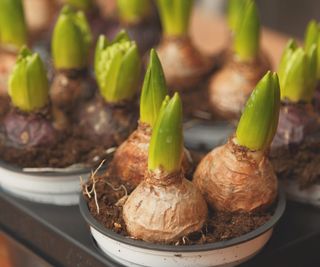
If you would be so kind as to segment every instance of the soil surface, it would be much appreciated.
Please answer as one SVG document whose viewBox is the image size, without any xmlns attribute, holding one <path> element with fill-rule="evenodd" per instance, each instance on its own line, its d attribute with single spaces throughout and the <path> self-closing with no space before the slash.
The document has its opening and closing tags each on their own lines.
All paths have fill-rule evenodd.
<svg viewBox="0 0 320 267">
<path fill-rule="evenodd" d="M 311 136 L 305 137 L 301 143 L 295 143 L 271 149 L 270 159 L 279 178 L 284 179 L 290 179 L 298 181 L 300 188 L 303 189 L 307 188 L 315 184 L 320 184 L 320 134 Z"/>
<path fill-rule="evenodd" d="M 75 126 L 59 136 L 58 142 L 54 145 L 42 147 L 36 147 L 19 149 L 12 147 L 6 146 L 2 140 L 0 143 L 0 150 L 1 160 L 18 167 L 46 167 L 61 168 L 69 166 L 76 163 L 82 163 L 90 167 L 97 166 L 101 161 L 107 157 L 106 148 L 97 146 L 97 145 L 81 135 L 81 131 Z"/>
<path fill-rule="evenodd" d="M 94 183 L 91 178 L 87 185 L 87 191 L 90 193 L 91 197 L 88 196 L 84 187 L 83 191 L 90 211 L 94 218 L 108 229 L 111 229 L 117 233 L 127 237 L 128 235 L 122 215 L 122 205 L 125 203 L 126 197 L 134 189 L 128 184 L 123 184 L 117 179 L 105 176 L 96 177 Z M 274 206 L 264 212 L 242 213 L 215 212 L 211 211 L 209 213 L 209 217 L 201 232 L 196 232 L 175 241 L 170 245 L 190 245 L 210 243 L 235 238 L 254 230 L 268 221 L 271 217 L 274 211 Z M 96 201 L 93 193 L 96 193 L 99 209 L 98 213 Z M 95 188 L 94 192 L 92 189 L 93 183 Z"/>
<path fill-rule="evenodd" d="M 79 168 L 83 167 L 90 168 L 95 168 L 105 159 L 109 160 L 112 154 L 110 150 L 117 146 L 132 132 L 135 127 L 136 119 L 133 119 L 127 123 L 129 124 L 124 126 L 118 124 L 123 120 L 112 113 L 109 117 L 110 122 L 105 120 L 106 124 L 101 128 L 109 129 L 107 138 L 99 138 L 102 136 L 93 136 L 88 137 L 85 133 L 84 126 L 75 119 L 68 121 L 59 113 L 54 115 L 54 111 L 50 107 L 41 112 L 40 117 L 44 116 L 55 128 L 55 139 L 51 143 L 45 142 L 46 145 L 24 146 L 14 142 L 8 138 L 4 125 L 7 116 L 14 114 L 25 114 L 16 109 L 11 108 L 8 114 L 0 114 L 0 160 L 19 168 L 63 168 L 78 164 Z M 32 130 L 29 122 L 28 127 L 24 128 L 24 123 L 22 126 L 12 130 L 12 135 L 16 135 L 21 139 L 20 131 L 29 131 L 29 137 L 32 132 L 40 133 L 33 125 Z M 57 125 L 63 125 L 61 131 Z M 123 113 L 127 112 L 131 112 L 126 109 Z M 121 136 L 116 136 L 119 131 Z M 123 109 L 119 108 L 119 113 Z M 92 118 L 89 113 L 88 118 Z M 102 141 L 106 139 L 107 143 Z M 107 111 L 114 109 L 111 108 Z M 92 124 L 90 127 L 93 128 Z"/>
</svg>

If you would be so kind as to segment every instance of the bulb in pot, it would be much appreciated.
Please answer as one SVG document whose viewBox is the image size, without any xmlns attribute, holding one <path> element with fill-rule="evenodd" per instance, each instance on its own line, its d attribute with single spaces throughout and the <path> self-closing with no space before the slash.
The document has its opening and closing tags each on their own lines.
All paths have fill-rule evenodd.
<svg viewBox="0 0 320 267">
<path fill-rule="evenodd" d="M 306 29 L 304 43 L 304 48 L 306 52 L 307 52 L 311 50 L 314 44 L 317 48 L 317 81 L 316 90 L 314 95 L 315 109 L 318 111 L 320 108 L 320 91 L 319 87 L 320 83 L 319 84 L 320 76 L 320 53 L 318 52 L 320 49 L 320 24 L 314 20 L 313 20 L 311 21 L 310 21 Z"/>
<path fill-rule="evenodd" d="M 95 98 L 78 111 L 78 120 L 84 134 L 92 140 L 108 146 L 120 145 L 136 127 L 137 118 L 135 100 L 135 96 L 139 87 L 141 71 L 141 59 L 135 42 L 130 40 L 126 32 L 122 31 L 117 36 L 112 42 L 108 41 L 105 36 L 100 36 L 96 46 L 94 67 L 95 65 L 95 75 L 97 80 L 99 92 Z"/>
<path fill-rule="evenodd" d="M 7 96 L 8 92 L 8 78 L 17 59 L 17 55 L 20 49 L 23 45 L 27 44 L 27 28 L 26 26 L 24 12 L 21 0 L 4 0 L 0 2 L 0 96 Z"/>
<path fill-rule="evenodd" d="M 281 88 L 281 106 L 280 111 L 279 124 L 276 135 L 272 144 L 270 156 L 272 162 L 280 179 L 288 179 L 298 182 L 303 189 L 315 183 L 319 174 L 318 169 L 319 156 L 317 152 L 320 142 L 319 138 L 320 122 L 319 115 L 316 111 L 314 97 L 317 81 L 317 49 L 315 43 L 306 50 L 298 46 L 295 41 L 291 40 L 284 51 L 278 70 Z"/>
<path fill-rule="evenodd" d="M 140 115 L 139 126 L 117 150 L 113 158 L 110 169 L 110 174 L 119 178 L 135 186 L 137 186 L 143 179 L 147 168 L 149 144 L 150 142 L 152 130 L 156 121 L 163 101 L 167 93 L 166 83 L 160 61 L 154 49 L 151 49 L 148 68 L 144 80 L 140 101 Z M 191 163 L 185 151 L 183 158 L 183 162 L 182 165 L 187 174 L 191 169 Z"/>
<path fill-rule="evenodd" d="M 238 119 L 254 87 L 257 83 L 270 68 L 270 64 L 268 59 L 260 48 L 260 22 L 257 8 L 254 0 L 246 0 L 234 7 L 232 12 L 229 13 L 229 23 L 233 32 L 232 45 L 228 52 L 222 67 L 218 72 L 214 74 L 210 80 L 209 87 L 209 99 L 211 106 L 213 112 L 219 117 L 227 119 Z"/>
<path fill-rule="evenodd" d="M 154 4 L 152 0 L 133 0 L 129 1 L 125 0 L 116 0 L 115 3 L 116 10 L 112 14 L 107 17 L 107 28 L 103 30 L 105 30 L 108 38 L 112 39 L 120 29 L 125 29 L 132 40 L 136 42 L 140 53 L 143 55 L 147 52 L 153 47 L 158 44 L 161 36 L 161 29 L 156 10 Z"/>
<path fill-rule="evenodd" d="M 277 193 L 277 179 L 271 164 L 266 156 L 266 151 L 269 147 L 277 128 L 280 103 L 280 89 L 277 74 L 268 72 L 257 85 L 250 97 L 247 103 L 237 128 L 235 136 L 229 139 L 227 143 L 213 150 L 203 158 L 198 166 L 194 175 L 193 182 L 201 191 L 212 208 L 216 210 L 232 212 L 249 212 L 265 208 L 272 204 L 276 197 Z"/>
<path fill-rule="evenodd" d="M 23 48 L 20 53 L 16 64 L 10 76 L 9 83 L 9 93 L 12 105 L 12 109 L 5 117 L 3 121 L 3 125 L 5 132 L 7 144 L 13 146 L 21 148 L 38 146 L 52 144 L 56 141 L 57 133 L 49 117 L 50 117 L 48 106 L 49 102 L 48 89 L 48 81 L 43 63 L 37 53 L 32 54 L 28 49 Z"/>
<path fill-rule="evenodd" d="M 174 1 L 168 0 L 157 0 L 158 7 L 163 30 L 163 36 L 162 40 L 158 46 L 157 51 L 162 64 L 167 82 L 169 88 L 179 88 L 179 90 L 191 89 L 195 89 L 211 69 L 213 65 L 207 57 L 201 54 L 193 44 L 188 34 L 189 24 L 194 2 L 193 0 L 178 0 Z"/>
<path fill-rule="evenodd" d="M 194 187 L 192 183 L 185 179 L 181 167 L 183 151 L 182 116 L 182 105 L 179 95 L 176 93 L 171 100 L 165 99 L 163 103 L 156 123 L 153 129 L 149 150 L 148 163 L 148 170 L 145 175 L 145 178 L 131 194 L 123 206 L 123 216 L 129 235 L 135 238 L 151 242 L 163 242 L 167 243 L 175 241 L 184 236 L 196 231 L 200 231 L 207 217 L 207 205 L 200 192 Z"/>
<path fill-rule="evenodd" d="M 54 29 L 52 40 L 52 54 L 55 71 L 54 77 L 50 91 L 50 95 L 54 106 L 68 113 L 73 112 L 76 106 L 90 98 L 94 92 L 93 88 L 94 84 L 90 76 L 88 68 L 88 57 L 89 49 L 92 39 L 90 28 L 83 11 L 74 11 L 68 6 L 64 6 L 61 11 Z"/>
</svg>

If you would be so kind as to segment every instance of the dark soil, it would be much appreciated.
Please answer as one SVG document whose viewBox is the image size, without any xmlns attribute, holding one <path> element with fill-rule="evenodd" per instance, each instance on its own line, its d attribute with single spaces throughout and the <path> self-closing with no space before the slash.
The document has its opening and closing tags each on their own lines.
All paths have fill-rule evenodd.
<svg viewBox="0 0 320 267">
<path fill-rule="evenodd" d="M 196 232 L 182 238 L 172 243 L 172 245 L 190 245 L 210 243 L 226 240 L 241 236 L 249 232 L 254 230 L 268 221 L 272 215 L 275 207 L 271 207 L 269 210 L 262 212 L 245 213 L 209 212 L 209 217 L 201 232 Z M 84 193 L 89 209 L 94 218 L 108 229 L 111 229 L 117 233 L 127 237 L 128 235 L 122 215 L 122 206 L 126 199 L 126 194 L 124 187 L 126 188 L 128 195 L 134 189 L 127 184 L 121 184 L 120 180 L 112 177 L 101 176 L 96 178 L 95 189 L 97 196 L 97 200 L 99 204 L 99 214 L 97 211 L 97 207 L 93 192 L 90 199 L 86 193 Z M 88 184 L 88 191 L 92 190 L 92 179 Z"/>
<path fill-rule="evenodd" d="M 320 184 L 320 134 L 311 136 L 305 137 L 301 143 L 295 143 L 279 147 L 273 148 L 270 154 L 270 158 L 275 170 L 277 174 L 280 179 L 290 179 L 298 181 L 300 188 L 303 189 L 307 188 L 315 184 Z"/>
<path fill-rule="evenodd" d="M 50 146 L 40 147 L 35 147 L 19 149 L 5 145 L 3 141 L 3 135 L 0 141 L 0 150 L 1 160 L 18 167 L 46 167 L 61 168 L 69 166 L 76 163 L 83 163 L 89 167 L 97 166 L 100 162 L 108 156 L 106 153 L 106 148 L 102 146 L 98 146 L 86 138 L 84 138 L 77 126 L 69 127 L 68 131 L 59 135 L 59 138 L 56 144 Z"/>
<path fill-rule="evenodd" d="M 10 101 L 8 97 L 6 97 L 0 96 L 0 119 L 8 112 L 10 105 L 9 106 Z"/>
<path fill-rule="evenodd" d="M 301 103 L 291 103 L 288 101 L 284 101 L 281 105 L 278 128 L 271 147 L 270 156 L 271 161 L 277 174 L 280 179 L 285 179 L 296 180 L 299 184 L 302 190 L 320 182 L 320 124 L 319 115 L 316 111 L 316 105 Z"/>
</svg>

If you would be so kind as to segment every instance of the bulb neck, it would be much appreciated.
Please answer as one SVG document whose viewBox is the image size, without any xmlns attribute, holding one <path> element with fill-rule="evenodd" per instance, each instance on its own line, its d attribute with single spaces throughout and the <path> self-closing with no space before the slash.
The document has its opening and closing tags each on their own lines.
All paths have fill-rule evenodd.
<svg viewBox="0 0 320 267">
<path fill-rule="evenodd" d="M 161 186 L 165 187 L 173 184 L 180 183 L 181 183 L 184 177 L 182 170 L 181 172 L 180 170 L 172 173 L 169 173 L 162 168 L 159 168 L 155 170 L 147 170 L 145 176 L 145 182 L 148 184 L 156 186 Z"/>
</svg>

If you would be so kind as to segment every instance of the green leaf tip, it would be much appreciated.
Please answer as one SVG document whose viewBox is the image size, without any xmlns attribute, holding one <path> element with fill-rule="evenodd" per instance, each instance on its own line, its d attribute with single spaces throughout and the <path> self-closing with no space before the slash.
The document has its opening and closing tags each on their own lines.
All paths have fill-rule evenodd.
<svg viewBox="0 0 320 267">
<path fill-rule="evenodd" d="M 229 27 L 230 28 L 233 33 L 240 22 L 241 16 L 243 15 L 243 11 L 245 6 L 247 2 L 247 0 L 230 0 L 228 1 L 227 10 L 227 20 Z"/>
<path fill-rule="evenodd" d="M 162 169 L 168 173 L 171 173 L 180 170 L 183 152 L 183 143 L 182 120 L 182 103 L 178 93 L 175 93 L 171 100 L 167 96 L 163 103 L 156 123 L 153 129 L 149 148 L 148 169 L 153 170 Z"/>
<path fill-rule="evenodd" d="M 318 24 L 315 20 L 311 20 L 308 24 L 306 29 L 304 41 L 304 47 L 307 52 L 311 47 L 313 44 L 317 44 L 319 36 L 319 31 L 320 29 Z"/>
<path fill-rule="evenodd" d="M 97 44 L 95 52 L 95 73 L 96 77 L 102 97 L 108 102 L 115 103 L 131 99 L 136 94 L 139 84 L 142 64 L 136 43 L 129 38 L 126 32 L 121 31 L 111 43 L 105 37 L 100 37 Z"/>
<path fill-rule="evenodd" d="M 194 2 L 193 0 L 174 0 L 176 1 L 168 0 L 157 0 L 157 3 L 164 34 L 168 36 L 184 36 L 188 34 L 188 30 L 189 26 L 190 18 Z"/>
<path fill-rule="evenodd" d="M 234 35 L 234 41 L 233 45 L 234 47 L 234 51 L 239 60 L 244 61 L 250 61 L 254 59 L 258 55 L 260 47 L 260 21 L 257 7 L 254 0 L 247 0 L 245 5 L 243 8 L 242 16 L 237 19 L 238 24 L 235 28 Z"/>
<path fill-rule="evenodd" d="M 313 20 L 311 21 L 310 21 L 306 29 L 304 43 L 304 47 L 306 52 L 309 52 L 313 45 L 316 45 L 317 49 L 317 79 L 320 80 L 320 34 L 320 25 L 317 21 Z"/>
<path fill-rule="evenodd" d="M 278 123 L 280 104 L 280 87 L 278 77 L 276 73 L 272 73 L 269 71 L 259 82 L 248 100 L 245 108 L 238 125 L 236 132 L 236 139 L 238 144 L 254 151 L 261 151 L 265 150 L 269 147 L 276 132 Z"/>
<path fill-rule="evenodd" d="M 49 90 L 49 86 L 46 71 L 43 63 L 40 57 L 37 53 L 32 54 L 28 49 L 24 47 L 21 50 L 17 61 L 9 78 L 9 94 L 13 105 L 19 109 L 26 112 L 30 112 L 35 111 L 44 107 L 47 105 L 49 98 L 48 94 Z"/>
<path fill-rule="evenodd" d="M 132 24 L 136 24 L 140 22 L 151 15 L 152 7 L 152 5 L 151 0 L 117 0 L 117 5 L 120 18 L 123 22 Z"/>
<path fill-rule="evenodd" d="M 81 10 L 86 11 L 90 10 L 93 6 L 93 4 L 92 0 L 66 0 L 65 2 L 69 5 L 76 8 Z"/>
<path fill-rule="evenodd" d="M 81 69 L 86 67 L 87 65 L 89 49 L 92 41 L 92 37 L 90 28 L 86 18 L 83 11 L 74 11 L 70 6 L 66 5 L 62 9 L 59 16 L 57 21 L 53 32 L 52 43 L 52 55 L 55 68 L 60 69 Z"/>
<path fill-rule="evenodd" d="M 12 47 L 18 50 L 22 46 L 27 44 L 27 30 L 24 13 L 22 2 L 21 0 L 1 0 L 0 3 L 0 43 L 5 46 Z"/>
<path fill-rule="evenodd" d="M 280 83 L 281 91 L 281 99 L 284 100 L 286 99 L 292 102 L 311 102 L 315 91 L 317 79 L 317 49 L 315 44 L 312 45 L 310 49 L 306 52 L 303 48 L 299 47 L 293 40 L 290 40 L 287 45 L 283 53 L 279 66 L 278 71 Z"/>
<path fill-rule="evenodd" d="M 153 127 L 156 121 L 163 101 L 167 93 L 167 89 L 166 82 L 163 70 L 159 59 L 155 50 L 151 48 L 148 68 L 145 75 L 140 101 L 140 121 L 149 125 Z"/>
</svg>

